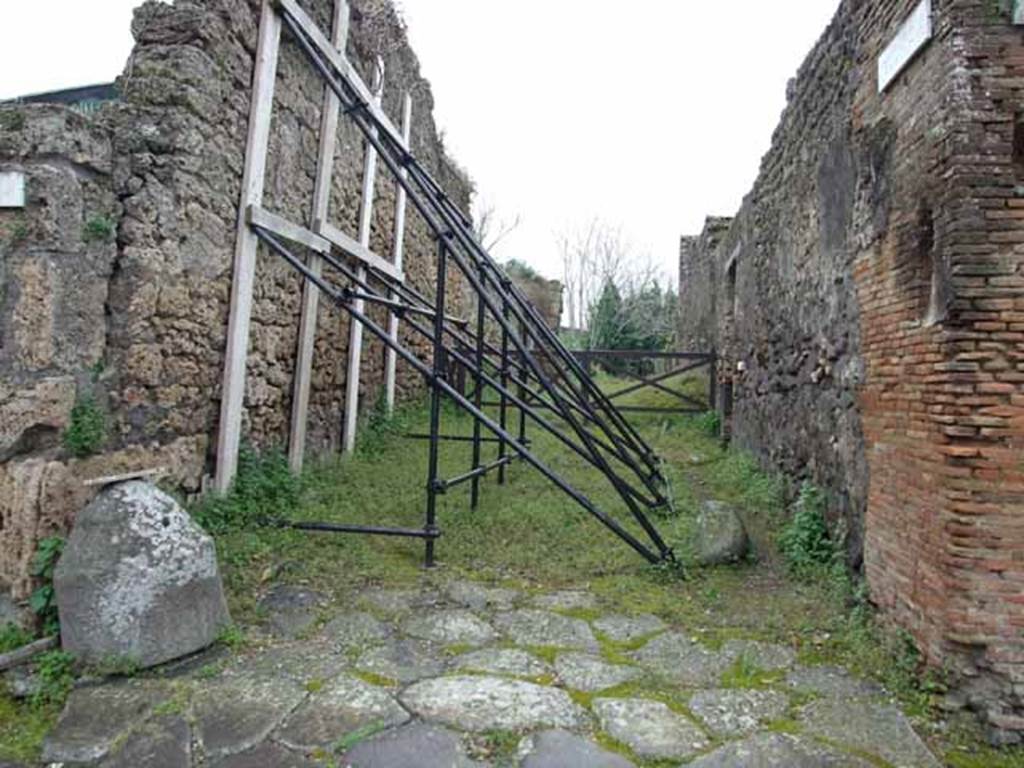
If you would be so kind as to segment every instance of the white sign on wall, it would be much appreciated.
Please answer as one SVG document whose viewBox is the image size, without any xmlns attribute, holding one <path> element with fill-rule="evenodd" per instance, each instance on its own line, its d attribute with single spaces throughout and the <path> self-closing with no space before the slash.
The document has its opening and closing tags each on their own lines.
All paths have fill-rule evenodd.
<svg viewBox="0 0 1024 768">
<path fill-rule="evenodd" d="M 878 83 L 879 93 L 883 92 L 926 44 L 930 41 L 933 35 L 932 10 L 931 0 L 922 0 L 898 31 L 895 37 L 880 55 L 878 62 Z"/>
<path fill-rule="evenodd" d="M 0 172 L 0 208 L 25 208 L 25 177 L 24 173 L 18 172 Z"/>
</svg>

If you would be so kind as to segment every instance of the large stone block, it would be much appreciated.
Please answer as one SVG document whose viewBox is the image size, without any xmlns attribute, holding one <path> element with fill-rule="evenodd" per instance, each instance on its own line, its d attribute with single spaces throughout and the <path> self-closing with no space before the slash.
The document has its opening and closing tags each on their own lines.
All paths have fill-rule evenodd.
<svg viewBox="0 0 1024 768">
<path fill-rule="evenodd" d="M 107 488 L 80 513 L 54 577 L 64 649 L 88 661 L 127 657 L 145 668 L 188 654 L 211 644 L 229 619 L 217 565 L 214 543 L 171 497 L 146 482 L 132 481 Z"/>
</svg>

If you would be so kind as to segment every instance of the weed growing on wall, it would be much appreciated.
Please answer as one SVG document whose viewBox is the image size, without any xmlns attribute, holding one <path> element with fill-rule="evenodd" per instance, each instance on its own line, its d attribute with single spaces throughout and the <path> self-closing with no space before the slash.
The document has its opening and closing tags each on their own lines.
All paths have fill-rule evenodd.
<svg viewBox="0 0 1024 768">
<path fill-rule="evenodd" d="M 105 415 L 95 400 L 91 395 L 79 399 L 73 408 L 71 412 L 69 425 L 64 434 L 64 445 L 71 454 L 78 458 L 85 458 L 98 452 L 102 447 L 106 439 L 107 428 Z"/>
<path fill-rule="evenodd" d="M 115 222 L 111 217 L 100 215 L 95 215 L 87 219 L 83 228 L 82 238 L 86 242 L 110 242 L 113 238 L 115 231 Z"/>
<path fill-rule="evenodd" d="M 829 534 L 825 518 L 826 500 L 823 492 L 811 483 L 805 481 L 801 487 L 792 518 L 782 529 L 778 541 L 779 547 L 792 573 L 799 576 L 807 576 L 831 564 L 835 557 L 836 548 Z"/>
<path fill-rule="evenodd" d="M 17 649 L 33 641 L 34 637 L 30 633 L 13 623 L 8 623 L 0 628 L 0 653 L 6 653 Z"/>
<path fill-rule="evenodd" d="M 0 130 L 9 131 L 20 131 L 24 128 L 25 122 L 25 117 L 23 113 L 19 111 L 9 110 L 0 111 Z"/>
<path fill-rule="evenodd" d="M 64 548 L 64 539 L 57 537 L 43 538 L 39 543 L 33 560 L 32 575 L 41 585 L 30 595 L 29 606 L 35 614 L 46 636 L 58 634 L 59 630 L 59 620 L 53 584 L 54 571 Z"/>
</svg>

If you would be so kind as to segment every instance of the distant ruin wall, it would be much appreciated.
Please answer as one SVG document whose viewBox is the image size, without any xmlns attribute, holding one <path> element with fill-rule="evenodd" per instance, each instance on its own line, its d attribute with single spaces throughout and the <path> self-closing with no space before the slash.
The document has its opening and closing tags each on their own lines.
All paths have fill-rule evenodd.
<svg viewBox="0 0 1024 768">
<path fill-rule="evenodd" d="M 136 11 L 132 27 L 137 44 L 118 86 L 124 99 L 88 119 L 61 107 L 29 105 L 0 106 L 0 171 L 23 171 L 27 178 L 27 207 L 0 210 L 0 582 L 22 596 L 28 588 L 27 565 L 39 537 L 64 529 L 87 498 L 81 479 L 144 467 L 167 466 L 172 484 L 193 493 L 210 467 L 218 417 L 235 233 L 259 8 L 257 0 L 180 0 L 173 5 L 149 1 Z M 288 436 L 301 289 L 299 277 L 282 261 L 261 249 L 255 291 L 243 435 L 257 447 L 285 444 Z M 446 157 L 432 118 L 433 98 L 392 6 L 379 0 L 355 0 L 348 54 L 369 81 L 369 64 L 379 54 L 385 62 L 384 109 L 397 119 L 405 91 L 414 97 L 412 149 L 463 209 L 469 209 L 470 182 Z M 310 220 L 323 84 L 286 34 L 283 38 L 266 184 L 266 207 L 298 222 Z M 312 383 L 308 447 L 321 453 L 340 444 L 349 320 L 321 301 Z M 353 237 L 357 230 L 364 144 L 356 129 L 344 118 L 340 123 L 330 220 Z M 108 422 L 108 436 L 99 457 L 72 459 L 61 440 L 75 401 L 92 396 Z M 410 210 L 405 243 L 406 279 L 432 296 L 435 246 L 424 221 Z M 390 257 L 395 184 L 382 168 L 376 189 L 371 249 Z M 368 337 L 363 351 L 362 405 L 375 405 L 383 379 L 383 346 Z M 406 399 L 421 389 L 421 377 L 399 365 L 398 396 Z M 302 3 L 326 29 L 330 1 L 311 0 Z M 453 278 L 451 300 L 456 309 L 465 305 L 463 282 Z M 369 313 L 380 322 L 385 318 L 377 307 Z"/>
<path fill-rule="evenodd" d="M 733 438 L 771 467 L 810 479 L 829 492 L 832 523 L 845 531 L 852 564 L 863 565 L 873 600 L 890 619 L 911 631 L 930 662 L 948 667 L 965 687 L 967 703 L 1005 732 L 1024 730 L 1024 560 L 1024 340 L 1024 129 L 1022 125 L 1024 44 L 998 3 L 938 0 L 933 3 L 934 37 L 882 94 L 878 94 L 877 60 L 918 0 L 845 1 L 789 88 L 789 101 L 755 185 L 723 237 L 711 225 L 701 238 L 683 240 L 680 278 L 685 338 L 701 339 L 710 321 L 722 360 L 721 376 L 734 386 Z"/>
</svg>

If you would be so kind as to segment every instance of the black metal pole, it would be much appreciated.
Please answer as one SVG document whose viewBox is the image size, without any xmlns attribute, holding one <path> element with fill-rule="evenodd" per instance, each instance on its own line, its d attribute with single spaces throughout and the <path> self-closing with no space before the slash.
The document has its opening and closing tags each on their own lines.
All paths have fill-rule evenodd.
<svg viewBox="0 0 1024 768">
<path fill-rule="evenodd" d="M 499 404 L 499 423 L 503 431 L 507 429 L 507 419 L 508 399 L 505 392 L 509 385 L 509 359 L 508 350 L 509 344 L 507 328 L 503 328 L 501 340 L 501 356 L 500 379 L 502 386 Z M 499 465 L 498 483 L 502 485 L 506 483 L 506 465 L 503 461 L 506 455 L 507 447 L 503 439 L 498 445 L 498 459 L 503 462 Z M 502 312 L 507 322 L 509 312 L 507 298 L 502 299 Z"/>
<path fill-rule="evenodd" d="M 427 496 L 426 521 L 425 532 L 436 532 L 436 506 L 439 487 L 438 469 L 439 461 L 441 404 L 442 392 L 436 384 L 431 388 Z M 433 351 L 433 374 L 437 381 L 443 380 L 445 372 L 445 350 L 443 341 L 447 280 L 447 261 L 446 254 L 447 246 L 444 238 L 438 237 L 436 287 Z M 434 565 L 434 538 L 427 538 L 425 546 L 425 566 L 431 569 Z"/>
<path fill-rule="evenodd" d="M 474 383 L 474 404 L 479 412 L 482 408 L 483 394 L 483 381 L 482 376 L 484 350 L 483 345 L 485 326 L 485 308 L 482 300 L 478 300 L 477 305 L 476 341 Z M 480 466 L 481 460 L 481 421 L 476 417 L 473 427 L 472 468 L 475 472 Z M 470 507 L 474 510 L 478 508 L 480 492 L 480 474 L 472 477 Z M 480 274 L 482 290 L 487 290 L 487 281 L 482 269 Z"/>
</svg>

